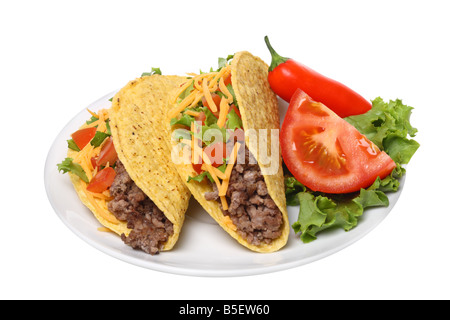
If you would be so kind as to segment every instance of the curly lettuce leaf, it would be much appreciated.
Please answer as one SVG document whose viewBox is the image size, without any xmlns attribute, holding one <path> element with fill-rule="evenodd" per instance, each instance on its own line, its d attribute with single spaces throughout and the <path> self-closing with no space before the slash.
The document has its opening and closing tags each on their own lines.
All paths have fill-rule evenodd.
<svg viewBox="0 0 450 320">
<path fill-rule="evenodd" d="M 371 186 L 352 194 L 334 195 L 311 191 L 292 176 L 285 176 L 285 188 L 287 205 L 294 206 L 300 205 L 298 219 L 292 226 L 295 232 L 300 234 L 300 239 L 305 243 L 317 240 L 317 234 L 324 230 L 334 228 L 341 228 L 348 231 L 355 227 L 366 208 L 372 207 L 389 206 L 389 201 L 386 192 L 396 192 L 400 185 L 399 179 L 406 173 L 401 164 L 407 164 L 419 147 L 419 143 L 412 139 L 418 131 L 411 125 L 410 120 L 412 108 L 403 104 L 401 100 L 397 100 L 386 103 L 380 97 L 372 101 L 372 109 L 365 114 L 344 118 L 351 124 L 390 156 L 396 162 L 397 166 L 388 176 L 383 179 L 377 178 Z"/>
<path fill-rule="evenodd" d="M 178 125 L 184 125 L 182 126 L 190 127 L 192 122 L 196 121 L 194 117 L 187 114 L 183 114 L 180 118 L 173 118 L 170 120 L 170 124 L 171 126 Z"/>
<path fill-rule="evenodd" d="M 69 139 L 71 140 L 67 140 L 68 146 L 68 148 L 78 152 L 81 151 L 73 139 Z"/>
<path fill-rule="evenodd" d="M 84 182 L 89 183 L 89 180 L 85 172 L 81 166 L 80 164 L 74 163 L 72 158 L 66 158 L 66 159 L 61 162 L 63 163 L 57 164 L 58 171 L 65 173 L 70 172 L 76 175 L 81 178 Z"/>
<path fill-rule="evenodd" d="M 332 228 L 341 228 L 347 231 L 355 227 L 358 223 L 358 219 L 363 213 L 365 209 L 369 207 L 388 206 L 389 202 L 388 198 L 385 193 L 378 189 L 382 180 L 378 179 L 372 186 L 366 189 L 361 189 L 359 194 L 347 195 L 329 195 L 313 192 L 306 189 L 295 194 L 298 202 L 291 201 L 290 204 L 297 203 L 300 205 L 298 219 L 292 226 L 295 232 L 300 233 L 300 238 L 305 244 L 317 239 L 316 234 L 324 230 Z M 292 177 L 289 177 L 287 183 L 289 189 L 292 184 Z M 290 195 L 292 198 L 293 194 L 291 191 Z"/>
<path fill-rule="evenodd" d="M 297 195 L 302 192 L 305 192 L 307 189 L 303 184 L 298 181 L 293 177 L 285 177 L 285 191 L 287 203 L 288 206 L 298 206 L 299 204 L 299 199 Z"/>
<path fill-rule="evenodd" d="M 243 128 L 243 124 L 241 119 L 234 110 L 233 108 L 228 114 L 227 116 L 227 120 L 226 125 L 227 123 L 227 128 L 233 131 L 237 129 L 241 129 Z"/>
<path fill-rule="evenodd" d="M 141 74 L 141 77 L 146 76 L 150 76 L 155 74 L 162 75 L 161 69 L 159 68 L 153 68 L 152 66 L 152 71 L 150 72 L 145 72 Z"/>
<path fill-rule="evenodd" d="M 402 100 L 398 99 L 394 101 L 385 102 L 379 97 L 372 101 L 372 109 L 366 113 L 361 115 L 351 116 L 344 119 L 352 125 L 361 133 L 374 143 L 382 150 L 389 154 L 394 161 L 401 164 L 407 164 L 416 151 L 420 146 L 418 142 L 410 138 L 416 136 L 417 129 L 412 126 L 410 122 L 410 118 L 413 108 L 402 103 Z"/>
<path fill-rule="evenodd" d="M 200 174 L 194 177 L 188 176 L 188 178 L 187 183 L 188 183 L 192 180 L 194 181 L 201 182 L 207 177 L 211 183 L 215 183 L 212 177 L 209 172 L 205 171 Z"/>
</svg>

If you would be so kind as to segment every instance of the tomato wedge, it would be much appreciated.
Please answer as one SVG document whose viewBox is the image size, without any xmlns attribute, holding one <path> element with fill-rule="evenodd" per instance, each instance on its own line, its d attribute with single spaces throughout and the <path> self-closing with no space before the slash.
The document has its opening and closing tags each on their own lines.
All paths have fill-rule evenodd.
<svg viewBox="0 0 450 320">
<path fill-rule="evenodd" d="M 298 88 L 290 102 L 285 119 L 282 125 L 280 136 L 281 147 L 283 159 L 287 167 L 297 180 L 312 190 L 328 193 L 348 193 L 358 191 L 362 188 L 369 187 L 378 177 L 383 178 L 390 174 L 396 166 L 395 162 L 355 128 L 321 103 L 314 101 L 305 93 Z"/>
<path fill-rule="evenodd" d="M 73 133 L 71 136 L 75 143 L 81 151 L 89 142 L 90 142 L 95 135 L 96 131 L 96 127 L 90 127 L 92 128 L 87 128 L 81 129 Z"/>
<path fill-rule="evenodd" d="M 115 178 L 116 174 L 116 173 L 112 167 L 107 167 L 98 172 L 95 176 L 90 182 L 87 187 L 87 190 L 91 192 L 97 193 L 101 193 L 107 190 L 112 184 Z"/>
</svg>

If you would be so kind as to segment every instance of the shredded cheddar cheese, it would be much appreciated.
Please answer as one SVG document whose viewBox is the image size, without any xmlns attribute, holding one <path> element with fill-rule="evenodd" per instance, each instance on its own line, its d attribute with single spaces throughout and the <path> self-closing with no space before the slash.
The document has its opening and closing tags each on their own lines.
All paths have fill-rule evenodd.
<svg viewBox="0 0 450 320">
<path fill-rule="evenodd" d="M 98 126 L 99 120 L 96 120 L 86 125 L 86 128 L 94 127 Z"/>
<path fill-rule="evenodd" d="M 229 183 L 229 179 L 224 179 L 222 182 L 221 186 L 219 190 L 219 196 L 226 196 L 226 194 L 228 187 Z"/>
<path fill-rule="evenodd" d="M 231 94 L 225 84 L 223 78 L 220 78 L 219 83 L 219 87 L 222 93 L 226 95 L 227 97 L 227 102 L 229 103 L 233 102 L 233 98 Z"/>
<path fill-rule="evenodd" d="M 100 117 L 94 112 L 88 109 L 87 110 L 93 117 L 98 118 Z"/>
<path fill-rule="evenodd" d="M 200 115 L 200 112 L 198 112 L 191 110 L 186 110 L 185 113 L 192 116 L 196 117 Z"/>
<path fill-rule="evenodd" d="M 227 165 L 224 175 L 223 181 L 221 186 L 219 189 L 219 196 L 225 196 L 227 191 L 229 182 L 231 175 L 232 170 L 237 158 L 237 154 L 240 147 L 240 143 L 236 143 L 231 153 L 229 162 Z"/>
<path fill-rule="evenodd" d="M 234 231 L 238 230 L 237 229 L 236 224 L 235 226 L 230 217 L 231 216 L 225 216 L 224 218 L 224 222 L 228 227 Z"/>
<path fill-rule="evenodd" d="M 200 100 L 204 99 L 208 105 L 209 109 L 218 117 L 217 124 L 218 128 L 226 128 L 228 114 L 233 103 L 233 96 L 225 84 L 225 80 L 231 75 L 231 66 L 228 64 L 217 72 L 212 72 L 203 74 L 188 74 L 193 77 L 180 87 L 173 101 L 174 104 L 179 103 L 168 113 L 171 118 L 177 117 L 182 113 L 195 117 L 200 116 L 200 112 L 191 110 L 191 108 L 196 108 Z M 183 139 L 182 142 L 191 148 L 191 164 L 197 164 L 198 160 L 202 160 L 201 170 L 208 172 L 218 189 L 220 200 L 224 210 L 228 210 L 228 205 L 226 197 L 232 171 L 237 158 L 237 154 L 240 147 L 240 143 L 235 144 L 230 156 L 224 172 L 213 166 L 209 157 L 202 146 L 203 143 L 198 136 L 198 128 L 192 123 L 190 128 L 192 136 L 190 141 Z M 219 106 L 216 104 L 212 94 L 219 89 L 221 98 Z M 234 225 L 230 219 L 229 224 Z M 187 89 L 192 90 L 187 93 Z M 179 98 L 183 95 L 182 99 Z"/>
<path fill-rule="evenodd" d="M 217 112 L 217 107 L 215 103 L 212 98 L 211 92 L 209 90 L 208 85 L 206 81 L 203 81 L 202 83 L 203 93 L 208 104 L 212 112 Z"/>
<path fill-rule="evenodd" d="M 225 171 L 225 175 L 229 178 L 231 175 L 232 170 L 237 158 L 237 154 L 239 149 L 241 145 L 238 141 L 234 146 L 234 147 L 230 156 L 230 158 L 229 162 Z"/>
<path fill-rule="evenodd" d="M 98 199 L 101 201 L 96 201 L 92 193 L 91 193 L 84 188 L 85 189 L 85 193 L 90 203 L 96 208 L 96 212 L 103 218 L 107 221 L 114 224 L 119 224 L 119 222 L 115 216 L 107 209 L 107 203 L 105 199 Z M 83 186 L 87 187 L 87 184 L 84 183 Z"/>
<path fill-rule="evenodd" d="M 106 195 L 103 193 L 96 193 L 88 191 L 86 192 L 89 192 L 94 198 L 101 199 L 108 201 L 111 201 L 113 198 L 110 196 Z"/>
<path fill-rule="evenodd" d="M 203 162 L 202 168 L 205 168 L 207 172 L 208 171 L 215 182 L 218 188 L 220 188 L 220 182 L 216 174 L 215 168 L 213 167 L 209 158 L 208 155 L 207 156 L 203 150 L 201 154 L 202 155 L 202 159 L 204 163 Z"/>
<path fill-rule="evenodd" d="M 211 82 L 209 86 L 210 89 L 213 89 L 216 84 L 217 86 L 217 80 L 220 80 L 218 79 L 223 78 L 224 74 L 230 70 L 230 68 L 226 66 L 227 67 L 223 67 L 217 74 L 215 74 L 214 78 Z M 213 91 L 217 90 L 215 89 L 216 90 L 211 90 Z"/>
<path fill-rule="evenodd" d="M 231 72 L 231 68 L 228 64 L 218 72 L 214 72 L 197 75 L 191 74 L 188 74 L 194 77 L 181 86 L 174 96 L 172 103 L 175 104 L 182 93 L 186 91 L 193 84 L 193 89 L 191 93 L 180 102 L 176 108 L 172 109 L 169 113 L 170 118 L 174 118 L 181 112 L 187 108 L 195 106 L 204 97 L 212 111 L 217 113 L 218 109 L 212 98 L 211 93 L 217 91 L 219 87 L 221 90 L 227 97 L 228 102 L 232 101 L 232 97 L 229 91 L 224 84 L 223 78 L 227 77 Z"/>
<path fill-rule="evenodd" d="M 119 224 L 119 220 L 108 210 L 108 202 L 112 200 L 108 190 L 102 193 L 96 193 L 88 191 L 87 188 L 88 184 L 82 181 L 82 188 L 88 200 L 102 218 L 111 223 L 115 224 Z M 93 166 L 91 159 L 99 156 L 99 155 L 104 142 L 100 146 L 96 147 L 89 143 L 74 156 L 73 161 L 81 166 L 90 182 L 97 173 L 98 168 Z M 109 110 L 103 109 L 96 113 L 89 110 L 88 111 L 91 115 L 98 119 L 87 125 L 83 126 L 83 128 L 96 126 L 98 131 L 105 133 L 107 132 L 107 122 L 109 118 L 108 111 Z M 110 165 L 108 161 L 106 168 Z"/>
<path fill-rule="evenodd" d="M 177 108 L 171 111 L 170 114 L 171 118 L 175 117 L 177 115 L 192 103 L 196 97 L 196 93 L 194 92 L 192 92 L 179 104 Z"/>
<path fill-rule="evenodd" d="M 227 100 L 223 97 L 222 98 L 220 104 L 220 111 L 219 118 L 217 122 L 217 125 L 221 128 L 223 128 L 226 122 L 229 109 L 229 105 Z"/>
<path fill-rule="evenodd" d="M 223 208 L 223 210 L 228 210 L 229 207 L 228 206 L 227 200 L 226 200 L 225 196 L 220 196 L 221 203 Z"/>
<path fill-rule="evenodd" d="M 192 84 L 193 79 L 188 80 L 185 84 L 181 86 L 179 90 L 177 92 L 172 103 L 175 103 L 180 95 Z"/>
</svg>

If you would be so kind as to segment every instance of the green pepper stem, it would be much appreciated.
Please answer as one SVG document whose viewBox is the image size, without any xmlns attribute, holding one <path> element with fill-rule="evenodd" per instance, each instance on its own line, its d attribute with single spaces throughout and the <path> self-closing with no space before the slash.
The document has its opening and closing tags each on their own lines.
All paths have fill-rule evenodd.
<svg viewBox="0 0 450 320">
<path fill-rule="evenodd" d="M 271 63 L 269 67 L 269 72 L 273 71 L 276 67 L 290 59 L 290 58 L 280 56 L 273 48 L 270 43 L 267 35 L 266 37 L 265 35 L 264 39 L 267 46 L 269 50 L 272 57 L 272 59 Z"/>
</svg>

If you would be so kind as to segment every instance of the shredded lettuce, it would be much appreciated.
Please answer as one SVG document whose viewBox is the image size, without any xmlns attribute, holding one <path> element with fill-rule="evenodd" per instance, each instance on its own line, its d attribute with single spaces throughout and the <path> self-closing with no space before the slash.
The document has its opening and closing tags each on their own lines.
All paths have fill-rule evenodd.
<svg viewBox="0 0 450 320">
<path fill-rule="evenodd" d="M 199 108 L 201 109 L 199 110 L 204 112 L 206 117 L 205 121 L 205 125 L 208 126 L 210 126 L 217 123 L 218 120 L 215 115 L 211 112 L 209 108 L 205 107 L 201 107 L 203 108 Z"/>
<path fill-rule="evenodd" d="M 105 133 L 100 131 L 96 131 L 95 135 L 90 142 L 91 145 L 95 147 L 99 147 L 107 137 L 108 137 L 112 134 Z"/>
<path fill-rule="evenodd" d="M 227 117 L 227 128 L 234 131 L 235 129 L 239 129 L 243 128 L 242 120 L 241 119 L 234 110 L 233 108 L 228 114 Z"/>
<path fill-rule="evenodd" d="M 226 86 L 228 90 L 231 94 L 233 98 L 233 104 L 237 107 L 238 107 L 238 103 L 237 102 L 235 93 L 233 88 L 231 84 L 229 84 Z"/>
<path fill-rule="evenodd" d="M 68 146 L 68 148 L 78 152 L 81 151 L 73 139 L 69 139 L 71 140 L 67 140 Z"/>
<path fill-rule="evenodd" d="M 192 81 L 190 85 L 182 92 L 178 98 L 178 102 L 182 101 L 183 100 L 191 93 L 194 88 L 194 82 Z"/>
<path fill-rule="evenodd" d="M 206 176 L 210 181 L 212 183 L 214 183 L 214 181 L 212 177 L 208 171 L 205 171 L 200 174 L 194 177 L 189 176 L 187 182 L 188 184 L 192 179 L 193 181 L 202 182 Z"/>
<path fill-rule="evenodd" d="M 224 67 L 225 67 L 228 62 L 234 58 L 234 55 L 229 55 L 225 58 L 223 58 L 219 57 L 218 60 L 218 67 L 217 71 L 219 71 Z"/>
<path fill-rule="evenodd" d="M 412 108 L 403 104 L 400 99 L 386 103 L 379 97 L 372 101 L 372 109 L 365 114 L 344 118 L 352 125 L 385 152 L 396 162 L 397 166 L 390 175 L 383 179 L 378 178 L 370 187 L 351 194 L 337 195 L 326 194 L 310 190 L 298 181 L 287 172 L 285 180 L 285 187 L 287 206 L 300 206 L 298 220 L 292 226 L 295 232 L 300 234 L 300 239 L 305 243 L 317 240 L 317 234 L 324 230 L 334 228 L 341 228 L 348 231 L 356 226 L 365 209 L 372 207 L 389 206 L 389 200 L 386 193 L 398 191 L 400 183 L 399 179 L 407 172 L 401 165 L 408 163 L 419 147 L 419 143 L 411 138 L 415 136 L 418 130 L 410 124 L 410 119 Z"/>
<path fill-rule="evenodd" d="M 189 130 L 180 128 L 176 128 L 172 133 L 172 138 L 173 140 L 178 142 L 183 139 L 190 140 L 191 140 L 191 133 Z"/>
<path fill-rule="evenodd" d="M 86 121 L 87 126 L 88 125 L 98 120 L 99 120 L 99 118 L 94 116 L 90 116 L 92 117 L 90 119 Z"/>
<path fill-rule="evenodd" d="M 194 117 L 187 114 L 183 114 L 180 119 L 176 118 L 172 118 L 170 122 L 170 124 L 171 126 L 176 125 L 183 125 L 189 127 L 191 126 L 191 123 L 195 121 L 195 119 Z"/>
<path fill-rule="evenodd" d="M 216 142 L 221 142 L 219 141 L 215 141 L 220 137 L 222 138 L 222 142 L 226 142 L 228 139 L 230 135 L 228 131 L 225 127 L 220 128 L 215 122 L 214 124 L 213 124 L 209 126 L 206 125 L 202 126 L 202 135 L 201 139 L 204 144 L 206 145 L 210 145 Z"/>
</svg>

